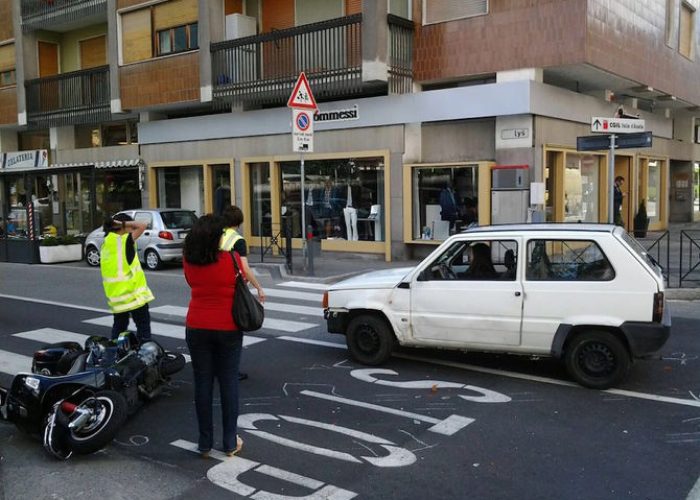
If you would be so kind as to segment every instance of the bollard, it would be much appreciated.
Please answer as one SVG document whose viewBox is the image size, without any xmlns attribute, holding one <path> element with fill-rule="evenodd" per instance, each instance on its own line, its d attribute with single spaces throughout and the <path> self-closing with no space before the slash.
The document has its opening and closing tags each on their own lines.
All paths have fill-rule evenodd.
<svg viewBox="0 0 700 500">
<path fill-rule="evenodd" d="M 285 223 L 285 250 L 286 264 L 289 274 L 293 274 L 292 259 L 292 229 L 291 218 L 286 218 Z"/>
<path fill-rule="evenodd" d="M 309 276 L 314 276 L 314 263 L 315 243 L 313 236 L 313 229 L 311 225 L 308 225 L 306 232 L 307 250 L 306 254 L 307 260 L 307 270 Z"/>
</svg>

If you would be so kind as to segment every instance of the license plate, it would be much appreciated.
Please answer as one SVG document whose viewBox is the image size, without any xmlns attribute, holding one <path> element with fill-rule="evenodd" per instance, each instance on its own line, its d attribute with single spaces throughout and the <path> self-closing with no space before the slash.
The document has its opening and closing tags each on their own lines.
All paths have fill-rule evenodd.
<svg viewBox="0 0 700 500">
<path fill-rule="evenodd" d="M 185 239 L 187 237 L 187 233 L 179 233 L 179 239 Z"/>
</svg>

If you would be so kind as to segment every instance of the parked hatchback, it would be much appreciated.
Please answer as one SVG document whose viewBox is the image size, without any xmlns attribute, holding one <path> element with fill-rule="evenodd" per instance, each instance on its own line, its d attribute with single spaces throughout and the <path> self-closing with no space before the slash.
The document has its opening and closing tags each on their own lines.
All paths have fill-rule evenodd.
<svg viewBox="0 0 700 500">
<path fill-rule="evenodd" d="M 138 256 L 148 269 L 156 270 L 162 267 L 162 262 L 182 261 L 183 242 L 196 220 L 195 212 L 188 210 L 173 208 L 169 209 L 147 209 L 127 210 L 120 212 L 129 215 L 136 221 L 147 221 L 147 229 L 137 240 Z M 90 266 L 100 266 L 100 251 L 105 235 L 101 227 L 92 231 L 85 240 L 85 259 Z"/>
<path fill-rule="evenodd" d="M 620 227 L 609 225 L 543 224 L 475 228 L 449 238 L 416 267 L 374 272 L 354 277 L 330 286 L 324 298 L 328 332 L 345 334 L 350 355 L 362 364 L 379 365 L 389 357 L 396 344 L 408 346 L 496 352 L 553 357 L 564 361 L 571 377 L 585 387 L 608 388 L 623 380 L 633 360 L 650 355 L 662 347 L 670 335 L 671 318 L 664 298 L 664 282 L 660 268 L 638 243 Z"/>
</svg>

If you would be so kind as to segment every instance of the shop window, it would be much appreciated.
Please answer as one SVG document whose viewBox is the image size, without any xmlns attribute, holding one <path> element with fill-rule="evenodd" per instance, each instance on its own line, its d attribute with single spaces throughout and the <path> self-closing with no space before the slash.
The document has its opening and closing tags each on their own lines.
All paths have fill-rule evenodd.
<svg viewBox="0 0 700 500">
<path fill-rule="evenodd" d="M 142 208 L 141 192 L 139 188 L 139 173 L 138 168 L 109 168 L 95 170 L 95 188 L 96 214 L 95 219 L 98 224 L 106 217 L 124 210 Z"/>
<path fill-rule="evenodd" d="M 659 222 L 660 218 L 660 204 L 661 182 L 661 167 L 660 162 L 656 160 L 648 161 L 648 175 L 647 192 L 646 205 L 647 215 L 651 223 Z"/>
<path fill-rule="evenodd" d="M 693 205 L 695 214 L 700 214 L 700 163 L 696 162 L 693 165 Z"/>
<path fill-rule="evenodd" d="M 423 19 L 424 24 L 431 24 L 488 14 L 489 4 L 488 0 L 432 0 L 423 2 Z"/>
<path fill-rule="evenodd" d="M 314 236 L 323 239 L 362 241 L 384 241 L 383 217 L 385 208 L 384 191 L 384 169 L 383 158 L 352 158 L 332 160 L 305 160 L 305 180 L 304 205 L 306 224 L 310 226 Z M 292 236 L 301 237 L 301 183 L 299 162 L 284 162 L 279 165 L 282 184 L 281 217 L 292 225 Z"/>
<path fill-rule="evenodd" d="M 230 166 L 226 164 L 222 165 L 211 165 L 212 183 L 212 189 L 211 198 L 213 202 L 214 215 L 221 215 L 225 207 L 231 205 L 231 191 Z"/>
<path fill-rule="evenodd" d="M 600 174 L 600 160 L 597 156 L 567 153 L 564 174 L 564 221 L 571 222 L 598 222 L 599 218 Z"/>
<path fill-rule="evenodd" d="M 530 240 L 527 245 L 527 256 L 526 279 L 532 281 L 608 281 L 614 279 L 615 273 L 610 263 L 598 245 L 592 241 L 566 240 Z"/>
<path fill-rule="evenodd" d="M 695 8 L 688 3 L 682 0 L 680 8 L 679 50 L 679 52 L 684 56 L 688 58 L 693 58 L 694 54 L 694 47 L 695 39 L 694 34 L 695 28 L 694 24 Z"/>
<path fill-rule="evenodd" d="M 29 227 L 27 215 L 27 205 L 30 195 L 30 193 L 25 183 L 26 179 L 24 175 L 11 176 L 9 175 L 4 178 L 5 186 L 5 203 L 3 207 L 4 217 L 0 228 L 3 237 L 10 239 L 27 239 L 29 236 Z"/>
<path fill-rule="evenodd" d="M 196 49 L 198 48 L 198 23 L 193 23 L 158 31 L 156 35 L 157 49 L 157 54 L 160 55 L 183 52 Z"/>
<path fill-rule="evenodd" d="M 546 222 L 552 222 L 556 221 L 556 209 L 555 205 L 556 191 L 556 185 L 557 165 L 564 153 L 552 151 L 547 151 L 544 171 L 545 187 L 545 218 Z"/>
<path fill-rule="evenodd" d="M 478 166 L 473 164 L 468 166 L 424 167 L 414 168 L 412 174 L 412 187 L 414 204 L 413 223 L 413 239 L 436 240 L 444 240 L 450 235 L 460 231 L 478 222 Z"/>
<path fill-rule="evenodd" d="M 251 209 L 250 220 L 252 235 L 257 236 L 269 236 L 271 233 L 271 220 L 272 222 L 270 183 L 270 167 L 269 163 L 254 163 L 249 165 L 250 171 L 250 191 Z"/>
<path fill-rule="evenodd" d="M 159 208 L 180 208 L 192 210 L 200 217 L 204 212 L 204 200 L 203 177 L 202 167 L 197 166 L 189 167 L 173 167 L 157 168 L 157 182 L 158 204 Z"/>
</svg>

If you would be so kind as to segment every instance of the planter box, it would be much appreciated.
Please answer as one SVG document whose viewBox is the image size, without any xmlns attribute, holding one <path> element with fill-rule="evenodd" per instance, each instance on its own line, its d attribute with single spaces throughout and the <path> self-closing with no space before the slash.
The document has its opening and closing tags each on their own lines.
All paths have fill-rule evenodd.
<svg viewBox="0 0 700 500">
<path fill-rule="evenodd" d="M 39 246 L 40 258 L 41 263 L 53 263 L 74 261 L 78 261 L 82 259 L 82 245 L 78 244 L 74 244 L 72 245 L 44 246 Z"/>
</svg>

